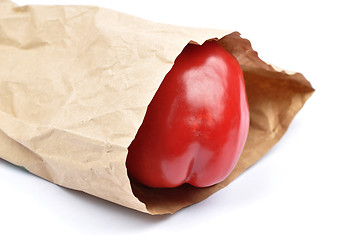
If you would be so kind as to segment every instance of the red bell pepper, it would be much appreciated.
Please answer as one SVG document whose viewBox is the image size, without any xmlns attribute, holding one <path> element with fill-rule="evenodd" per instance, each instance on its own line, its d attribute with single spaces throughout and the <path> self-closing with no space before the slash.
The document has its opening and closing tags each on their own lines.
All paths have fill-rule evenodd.
<svg viewBox="0 0 361 240">
<path fill-rule="evenodd" d="M 207 41 L 202 45 L 188 44 L 176 59 L 172 68 L 165 77 L 148 108 L 143 122 L 135 138 L 129 147 L 129 151 L 126 164 L 129 174 L 141 183 L 150 187 L 174 187 L 187 183 L 197 187 L 206 187 L 218 183 L 226 178 L 234 168 L 239 158 L 248 134 L 249 124 L 249 110 L 242 71 L 236 59 L 215 41 Z"/>
</svg>

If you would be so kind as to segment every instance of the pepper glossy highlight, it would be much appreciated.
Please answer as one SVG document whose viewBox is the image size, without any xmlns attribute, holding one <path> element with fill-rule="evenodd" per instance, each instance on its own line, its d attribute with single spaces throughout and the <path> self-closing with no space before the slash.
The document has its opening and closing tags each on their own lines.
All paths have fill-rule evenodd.
<svg viewBox="0 0 361 240">
<path fill-rule="evenodd" d="M 143 122 L 135 138 L 127 150 L 129 150 L 126 164 L 129 174 L 144 185 L 151 187 L 163 188 L 174 187 L 187 183 L 197 187 L 205 187 L 213 185 L 222 181 L 231 173 L 239 158 L 247 138 L 249 127 L 249 110 L 242 70 L 236 59 L 215 41 L 207 41 L 202 45 L 188 44 L 177 58 L 172 68 L 165 77 L 148 108 Z"/>
</svg>

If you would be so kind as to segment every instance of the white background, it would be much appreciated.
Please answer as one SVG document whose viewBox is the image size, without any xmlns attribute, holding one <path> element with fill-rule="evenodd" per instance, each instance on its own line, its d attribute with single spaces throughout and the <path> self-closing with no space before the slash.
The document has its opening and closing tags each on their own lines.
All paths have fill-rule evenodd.
<svg viewBox="0 0 361 240">
<path fill-rule="evenodd" d="M 101 239 L 139 236 L 176 239 L 219 237 L 225 238 L 256 239 L 361 239 L 361 139 L 360 95 L 361 46 L 360 31 L 361 27 L 360 6 L 357 1 L 282 1 L 278 0 L 216 1 L 150 1 L 132 0 L 124 1 L 106 0 L 66 1 L 14 0 L 18 4 L 77 4 L 102 6 L 158 22 L 180 25 L 236 30 L 251 41 L 254 48 L 262 59 L 286 69 L 303 73 L 317 90 L 293 121 L 288 131 L 278 144 L 257 163 L 228 186 L 202 202 L 167 216 L 152 216 L 134 211 L 87 195 L 56 186 L 0 159 L 0 239 L 27 239 L 34 236 L 40 239 L 67 238 L 74 239 L 97 238 Z"/>
</svg>

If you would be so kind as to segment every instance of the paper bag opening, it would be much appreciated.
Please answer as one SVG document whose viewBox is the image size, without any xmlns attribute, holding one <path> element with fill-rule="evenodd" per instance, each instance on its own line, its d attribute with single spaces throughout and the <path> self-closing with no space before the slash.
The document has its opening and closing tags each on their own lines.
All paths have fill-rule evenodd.
<svg viewBox="0 0 361 240">
<path fill-rule="evenodd" d="M 145 203 L 149 213 L 156 214 L 173 213 L 180 209 L 203 200 L 226 186 L 244 171 L 258 160 L 283 136 L 296 113 L 300 110 L 305 102 L 312 94 L 314 90 L 306 79 L 299 73 L 290 74 L 285 71 L 276 70 L 273 66 L 266 63 L 258 58 L 258 54 L 252 49 L 251 44 L 248 40 L 241 38 L 239 32 L 234 32 L 218 40 L 219 43 L 229 52 L 236 57 L 244 72 L 245 80 L 251 115 L 250 131 L 245 148 L 242 153 L 237 165 L 229 177 L 222 182 L 207 188 L 199 188 L 186 184 L 176 188 L 151 188 L 145 186 L 133 179 L 130 179 L 134 195 L 141 201 Z"/>
</svg>

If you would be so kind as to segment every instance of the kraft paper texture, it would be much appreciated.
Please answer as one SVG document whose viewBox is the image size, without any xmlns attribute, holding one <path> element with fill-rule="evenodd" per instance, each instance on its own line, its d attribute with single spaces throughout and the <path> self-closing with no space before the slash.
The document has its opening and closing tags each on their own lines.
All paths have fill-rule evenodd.
<svg viewBox="0 0 361 240">
<path fill-rule="evenodd" d="M 118 12 L 93 6 L 19 6 L 7 0 L 0 0 L 0 158 L 25 168 L 30 172 L 47 180 L 64 187 L 85 192 L 120 205 L 150 214 L 160 214 L 173 213 L 182 208 L 203 200 L 227 185 L 246 169 L 258 160 L 282 137 L 294 117 L 314 91 L 302 74 L 286 72 L 260 60 L 248 40 L 241 38 L 239 33 L 212 29 L 189 28 L 156 23 Z M 128 177 L 125 165 L 128 147 L 134 138 L 143 120 L 147 107 L 164 77 L 171 68 L 176 57 L 190 41 L 201 43 L 214 38 L 239 61 L 244 73 L 251 114 L 250 132 L 243 152 L 235 169 L 227 179 L 209 188 L 197 188 L 187 185 L 172 189 L 154 189 L 143 186 Z"/>
</svg>

